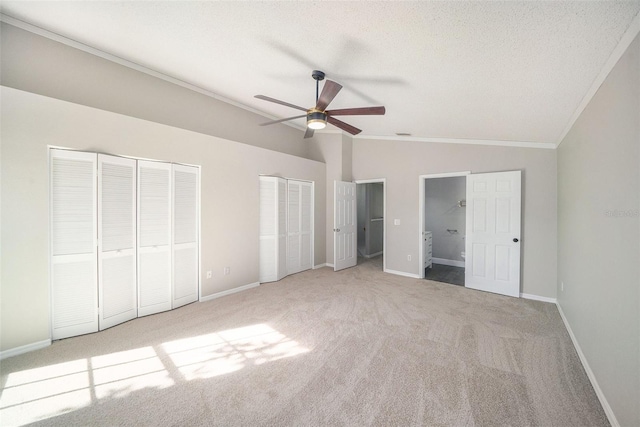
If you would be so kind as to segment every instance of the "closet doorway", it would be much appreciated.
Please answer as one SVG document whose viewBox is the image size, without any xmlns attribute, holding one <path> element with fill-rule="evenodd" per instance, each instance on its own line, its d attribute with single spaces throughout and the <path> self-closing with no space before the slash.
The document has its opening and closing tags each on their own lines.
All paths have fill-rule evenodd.
<svg viewBox="0 0 640 427">
<path fill-rule="evenodd" d="M 419 246 L 420 278 L 424 277 L 434 265 L 446 265 L 452 261 L 464 260 L 464 287 L 515 297 L 520 297 L 521 232 L 522 210 L 522 170 L 500 172 L 480 173 L 461 172 L 419 176 Z M 444 203 L 445 210 L 440 209 L 440 215 L 458 212 L 461 218 L 464 210 L 465 228 L 462 234 L 460 226 L 428 222 L 427 193 L 430 181 L 444 180 L 453 177 L 463 177 L 466 190 Z M 449 237 L 455 243 L 448 253 L 453 255 L 449 258 L 442 258 L 442 252 L 437 247 L 443 243 L 437 237 Z M 459 251 L 460 259 L 454 260 L 458 255 L 458 247 L 465 249 Z M 466 195 L 464 199 L 460 198 L 462 194 Z"/>
<path fill-rule="evenodd" d="M 423 273 L 425 279 L 460 286 L 465 286 L 465 269 L 466 211 L 466 176 L 469 174 L 464 172 L 459 174 L 445 174 L 445 176 L 427 176 L 423 181 L 423 209 L 422 219 Z"/>
<path fill-rule="evenodd" d="M 357 242 L 358 264 L 368 263 L 378 269 L 386 270 L 386 264 L 384 255 L 384 251 L 386 238 L 386 190 L 385 179 L 373 179 L 369 180 L 359 180 L 355 181 L 356 185 L 357 207 Z"/>
</svg>

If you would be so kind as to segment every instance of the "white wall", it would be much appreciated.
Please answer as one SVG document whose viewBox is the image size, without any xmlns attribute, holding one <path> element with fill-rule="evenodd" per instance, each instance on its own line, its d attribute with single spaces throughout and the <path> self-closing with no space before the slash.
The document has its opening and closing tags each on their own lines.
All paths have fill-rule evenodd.
<svg viewBox="0 0 640 427">
<path fill-rule="evenodd" d="M 315 265 L 325 263 L 326 185 L 325 165 L 319 162 L 160 124 L 13 89 L 2 87 L 1 136 L 1 194 L 2 202 L 1 225 L 1 351 L 48 339 L 49 335 L 49 303 L 48 242 L 49 238 L 48 173 L 48 145 L 112 154 L 201 165 L 201 276 L 203 297 L 259 281 L 259 174 L 267 174 L 315 181 Z M 223 268 L 230 266 L 231 275 L 223 276 Z M 206 270 L 213 270 L 213 279 L 206 279 Z"/>
<path fill-rule="evenodd" d="M 385 251 L 386 268 L 419 276 L 421 262 L 418 258 L 421 239 L 419 222 L 419 175 L 451 172 L 470 171 L 474 173 L 522 170 L 523 182 L 523 196 L 521 292 L 555 299 L 557 270 L 556 259 L 557 239 L 556 150 L 545 149 L 434 143 L 353 138 L 353 176 L 356 180 L 386 178 L 387 233 Z M 401 225 L 394 225 L 393 219 L 400 219 Z"/>
<path fill-rule="evenodd" d="M 558 149 L 558 225 L 559 229 L 558 296 L 559 303 L 593 374 L 620 425 L 625 426 L 640 425 L 640 63 L 640 38 L 636 37 L 583 112 Z M 564 282 L 564 291 L 560 290 L 560 282 Z"/>
<path fill-rule="evenodd" d="M 461 252 L 465 250 L 465 242 L 464 238 L 466 226 L 466 207 L 459 207 L 458 202 L 466 199 L 466 177 L 447 177 L 441 178 L 425 179 L 425 222 L 426 230 L 432 232 L 433 243 L 432 250 L 432 257 L 462 262 Z M 446 229 L 457 230 L 457 234 L 450 234 Z"/>
</svg>

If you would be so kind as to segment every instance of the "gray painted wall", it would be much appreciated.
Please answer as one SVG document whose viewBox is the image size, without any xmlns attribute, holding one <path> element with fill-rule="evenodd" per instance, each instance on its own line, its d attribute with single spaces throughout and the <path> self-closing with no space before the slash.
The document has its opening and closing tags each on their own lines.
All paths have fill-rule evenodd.
<svg viewBox="0 0 640 427">
<path fill-rule="evenodd" d="M 558 241 L 559 245 L 558 300 L 583 353 L 618 421 L 623 426 L 640 425 L 640 155 L 640 39 L 636 37 L 579 118 L 558 149 Z M 564 282 L 564 291 L 560 290 L 560 282 Z"/>
<path fill-rule="evenodd" d="M 326 187 L 325 165 L 319 162 L 114 113 L 8 88 L 2 86 L 1 137 L 2 144 L 1 177 L 2 214 L 1 219 L 1 334 L 0 351 L 49 339 L 49 272 L 48 145 L 112 154 L 201 165 L 201 271 L 202 295 L 206 296 L 259 281 L 259 173 L 315 181 L 315 265 L 325 263 Z M 230 266 L 231 275 L 222 275 L 225 266 Z M 206 279 L 206 270 L 213 271 L 213 279 Z"/>
<path fill-rule="evenodd" d="M 7 24 L 1 22 L 1 73 L 2 85 L 72 102 L 218 137 L 307 158 L 308 145 L 303 138 L 303 132 L 286 125 L 257 126 L 270 119 L 166 81 Z"/>
<path fill-rule="evenodd" d="M 521 292 L 545 297 L 556 298 L 557 258 L 556 260 L 557 240 L 556 150 L 544 149 L 417 142 L 386 140 L 357 139 L 353 139 L 353 176 L 356 180 L 386 178 L 387 231 L 385 253 L 387 269 L 418 275 L 421 262 L 418 258 L 419 246 L 421 241 L 419 221 L 419 175 L 452 172 L 469 171 L 473 173 L 523 170 L 523 196 Z M 400 225 L 394 225 L 394 219 L 400 219 Z M 411 262 L 406 258 L 411 254 Z"/>
<path fill-rule="evenodd" d="M 425 222 L 426 230 L 431 231 L 433 240 L 432 252 L 433 258 L 438 258 L 464 262 L 460 252 L 465 251 L 465 242 L 464 238 L 466 226 L 466 207 L 458 207 L 458 202 L 466 199 L 466 177 L 429 178 L 425 182 Z M 457 230 L 457 234 L 449 233 L 446 229 Z"/>
</svg>

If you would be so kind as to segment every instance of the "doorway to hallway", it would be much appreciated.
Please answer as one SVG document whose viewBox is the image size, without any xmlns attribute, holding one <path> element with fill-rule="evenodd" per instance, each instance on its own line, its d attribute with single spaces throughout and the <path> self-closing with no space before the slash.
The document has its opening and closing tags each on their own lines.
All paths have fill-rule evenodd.
<svg viewBox="0 0 640 427">
<path fill-rule="evenodd" d="M 378 265 L 380 269 L 384 270 L 384 252 L 386 228 L 385 219 L 386 204 L 384 179 L 376 179 L 374 180 L 368 180 L 356 181 L 357 207 L 357 242 L 358 262 L 370 261 Z"/>
</svg>

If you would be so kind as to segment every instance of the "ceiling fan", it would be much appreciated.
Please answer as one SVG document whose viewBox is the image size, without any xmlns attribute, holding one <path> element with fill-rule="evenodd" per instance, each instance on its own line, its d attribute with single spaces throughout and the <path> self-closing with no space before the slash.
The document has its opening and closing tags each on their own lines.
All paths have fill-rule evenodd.
<svg viewBox="0 0 640 427">
<path fill-rule="evenodd" d="M 335 118 L 334 116 L 347 115 L 385 115 L 385 106 L 353 108 L 330 110 L 325 110 L 342 88 L 340 84 L 330 80 L 327 80 L 323 88 L 322 93 L 319 94 L 319 82 L 325 78 L 325 73 L 315 69 L 312 73 L 313 80 L 316 80 L 316 105 L 308 109 L 286 102 L 263 95 L 256 95 L 255 98 L 261 99 L 300 110 L 305 111 L 305 114 L 272 121 L 260 124 L 260 126 L 264 126 L 283 122 L 299 118 L 306 117 L 307 123 L 307 129 L 303 138 L 311 138 L 316 130 L 325 128 L 327 122 L 353 135 L 360 134 L 361 130 Z"/>
</svg>

